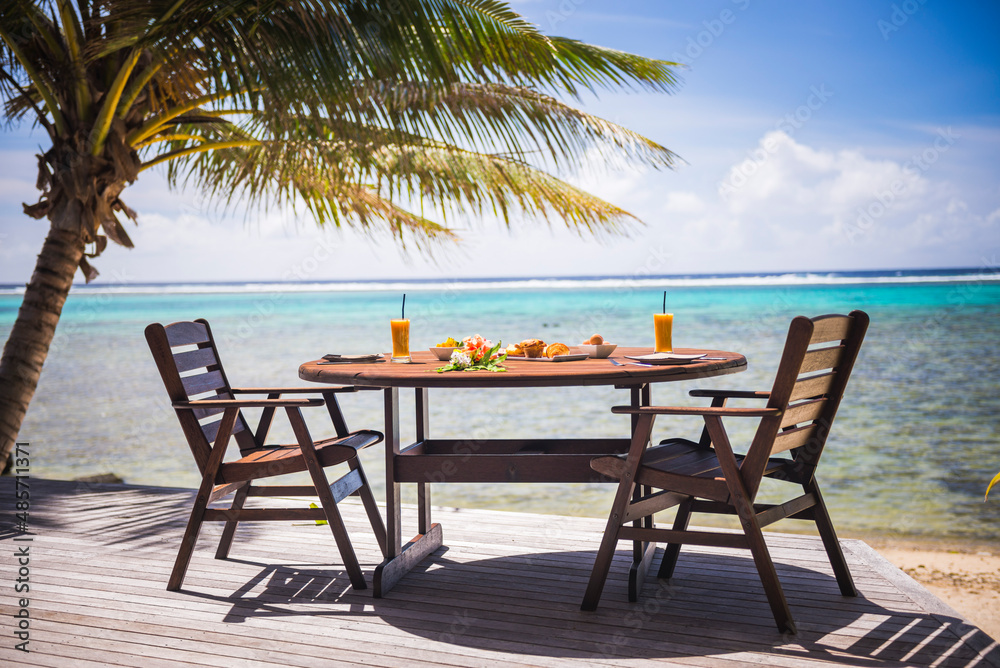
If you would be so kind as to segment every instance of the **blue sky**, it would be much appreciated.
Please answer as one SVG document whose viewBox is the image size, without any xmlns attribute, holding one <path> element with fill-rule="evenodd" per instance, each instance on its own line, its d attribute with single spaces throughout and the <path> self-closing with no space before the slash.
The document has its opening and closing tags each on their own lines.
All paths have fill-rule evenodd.
<svg viewBox="0 0 1000 668">
<path fill-rule="evenodd" d="M 453 219 L 466 240 L 460 248 L 439 250 L 434 260 L 400 254 L 387 238 L 367 240 L 351 233 L 317 229 L 310 220 L 282 210 L 249 217 L 223 216 L 192 191 L 170 193 L 159 174 L 145 173 L 122 197 L 141 214 L 133 251 L 111 247 L 97 262 L 105 281 L 328 279 L 735 272 L 997 266 L 1000 240 L 1000 7 L 997 3 L 920 1 L 766 2 L 759 0 L 680 1 L 518 0 L 511 5 L 546 32 L 687 64 L 676 94 L 604 93 L 580 101 L 580 107 L 640 132 L 679 153 L 686 163 L 673 172 L 601 169 L 599 156 L 568 178 L 637 215 L 644 222 L 628 238 L 594 242 L 556 225 L 521 220 L 509 232 L 493 220 Z M 0 136 L 0 282 L 26 282 L 45 233 L 45 224 L 22 216 L 21 202 L 34 200 L 35 153 L 42 137 L 25 127 Z"/>
</svg>

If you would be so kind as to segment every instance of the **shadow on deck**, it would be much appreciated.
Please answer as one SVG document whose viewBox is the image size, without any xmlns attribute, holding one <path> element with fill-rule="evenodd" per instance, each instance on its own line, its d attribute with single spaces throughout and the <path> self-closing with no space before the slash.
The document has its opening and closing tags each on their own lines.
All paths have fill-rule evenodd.
<svg viewBox="0 0 1000 668">
<path fill-rule="evenodd" d="M 470 510 L 436 509 L 447 544 L 412 571 L 382 600 L 351 589 L 328 529 L 314 524 L 274 523 L 240 526 L 229 561 L 212 559 L 219 526 L 206 526 L 181 593 L 164 589 L 194 492 L 188 490 L 31 480 L 30 543 L 14 542 L 13 513 L 4 513 L 0 530 L 5 552 L 0 615 L 11 621 L 20 607 L 11 585 L 15 578 L 14 546 L 30 545 L 30 654 L 14 650 L 16 638 L 6 631 L 0 659 L 20 665 L 253 666 L 387 666 L 440 665 L 456 666 L 713 665 L 1000 666 L 998 644 L 858 540 L 843 542 L 861 596 L 842 598 L 818 538 L 768 533 L 768 542 L 800 631 L 795 637 L 777 633 L 750 556 L 739 551 L 686 547 L 671 582 L 651 580 L 637 603 L 626 602 L 627 552 L 623 543 L 597 613 L 580 612 L 579 606 L 604 524 L 601 520 Z M 348 502 L 342 507 L 363 568 L 369 575 L 381 558 L 360 506 Z M 0 478 L 1 507 L 12 507 L 14 480 Z M 405 526 L 416 526 L 403 509 Z"/>
</svg>

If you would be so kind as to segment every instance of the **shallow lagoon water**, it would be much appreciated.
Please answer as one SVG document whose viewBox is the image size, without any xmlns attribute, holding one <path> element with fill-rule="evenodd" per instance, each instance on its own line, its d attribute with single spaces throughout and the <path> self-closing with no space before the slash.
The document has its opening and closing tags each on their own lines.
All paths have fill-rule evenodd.
<svg viewBox="0 0 1000 668">
<path fill-rule="evenodd" d="M 769 388 L 791 317 L 865 309 L 873 323 L 820 468 L 820 481 L 841 534 L 877 534 L 957 540 L 996 541 L 1000 500 L 983 503 L 984 486 L 1000 467 L 1000 358 L 1000 284 L 991 276 L 951 282 L 876 283 L 689 284 L 666 281 L 668 309 L 674 313 L 674 345 L 741 351 L 750 360 L 747 372 L 699 382 L 698 387 Z M 231 380 L 236 386 L 299 385 L 297 365 L 327 353 L 385 352 L 390 345 L 388 320 L 399 315 L 400 290 L 327 287 L 300 291 L 288 286 L 237 288 L 163 286 L 142 291 L 82 290 L 69 299 L 20 439 L 31 443 L 33 477 L 67 478 L 112 471 L 134 484 L 196 487 L 198 476 L 147 349 L 141 330 L 149 323 L 204 317 L 211 321 Z M 616 282 L 572 281 L 503 284 L 429 283 L 406 286 L 412 348 L 426 348 L 450 336 L 458 338 L 477 333 L 507 342 L 533 337 L 574 344 L 598 331 L 609 341 L 629 345 L 653 345 L 652 313 L 661 305 L 663 286 L 625 280 Z M 627 433 L 627 417 L 610 415 L 609 406 L 628 402 L 626 392 L 609 388 L 431 391 L 431 430 L 438 437 L 620 436 Z M 449 485 L 433 486 L 434 504 L 605 517 L 614 490 L 611 485 Z M 381 393 L 365 392 L 345 398 L 344 407 L 352 427 L 381 427 Z M 656 437 L 696 436 L 701 426 L 696 417 L 658 420 Z M 696 404 L 686 393 L 695 384 L 655 385 L 654 403 Z M 7 337 L 21 299 L 9 290 L 0 294 L 0 335 Z M 382 488 L 382 451 L 379 445 L 363 453 L 373 483 Z M 749 442 L 753 423 L 728 422 L 734 443 Z M 329 432 L 324 409 L 307 414 L 315 436 Z M 412 403 L 412 393 L 404 391 L 404 412 Z M 288 429 L 275 429 L 274 437 L 289 438 Z"/>
</svg>

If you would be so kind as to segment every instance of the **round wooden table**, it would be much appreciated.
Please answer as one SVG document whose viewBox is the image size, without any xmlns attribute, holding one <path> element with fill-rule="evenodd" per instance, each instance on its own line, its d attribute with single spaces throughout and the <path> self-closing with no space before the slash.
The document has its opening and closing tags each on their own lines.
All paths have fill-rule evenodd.
<svg viewBox="0 0 1000 668">
<path fill-rule="evenodd" d="M 609 359 L 591 359 L 557 362 L 514 360 L 505 361 L 506 372 L 467 371 L 436 372 L 445 364 L 428 351 L 414 351 L 411 363 L 324 364 L 321 359 L 305 363 L 299 367 L 299 377 L 305 381 L 384 389 L 386 464 L 386 511 L 387 547 L 385 561 L 377 567 L 374 578 L 374 596 L 381 597 L 411 568 L 443 543 L 440 524 L 431 523 L 429 482 L 499 483 L 504 482 L 618 482 L 603 478 L 588 466 L 594 456 L 627 453 L 632 437 L 612 438 L 522 439 L 432 439 L 429 432 L 428 387 L 449 389 L 588 386 L 609 385 L 629 390 L 631 406 L 650 406 L 650 384 L 694 380 L 744 371 L 748 362 L 740 353 L 712 350 L 676 349 L 677 354 L 705 354 L 705 359 L 686 364 L 645 366 L 632 363 L 625 356 L 650 354 L 650 348 L 618 348 Z M 417 483 L 419 527 L 417 537 L 402 545 L 400 483 Z M 399 388 L 415 388 L 415 442 L 402 448 L 400 444 Z M 653 544 L 636 544 L 629 591 L 638 591 L 652 555 Z"/>
<path fill-rule="evenodd" d="M 382 388 L 401 387 L 424 388 L 495 388 L 610 385 L 630 386 L 639 384 L 697 379 L 740 372 L 746 368 L 746 358 L 739 353 L 713 350 L 675 349 L 678 354 L 705 354 L 708 359 L 688 364 L 645 366 L 633 365 L 624 357 L 648 354 L 653 350 L 646 348 L 619 348 L 607 359 L 590 359 L 562 362 L 533 361 L 512 359 L 505 362 L 506 372 L 453 372 L 437 373 L 436 369 L 448 364 L 439 360 L 430 351 L 415 351 L 410 364 L 384 362 L 365 364 L 322 364 L 322 360 L 305 363 L 299 367 L 299 377 L 306 381 Z M 626 365 L 616 367 L 611 358 Z"/>
</svg>

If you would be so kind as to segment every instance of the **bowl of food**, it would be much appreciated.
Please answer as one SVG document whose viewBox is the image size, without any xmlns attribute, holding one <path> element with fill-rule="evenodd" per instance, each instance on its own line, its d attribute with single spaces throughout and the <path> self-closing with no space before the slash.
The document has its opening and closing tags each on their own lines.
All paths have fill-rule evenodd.
<svg viewBox="0 0 1000 668">
<path fill-rule="evenodd" d="M 436 346 L 428 348 L 440 361 L 449 361 L 454 350 L 460 349 L 458 346 Z"/>
<path fill-rule="evenodd" d="M 617 344 L 605 343 L 600 344 L 582 344 L 577 346 L 581 352 L 586 353 L 589 357 L 602 359 L 604 358 L 608 358 L 613 351 L 617 348 Z"/>
<path fill-rule="evenodd" d="M 428 348 L 439 360 L 444 361 L 450 360 L 453 351 L 463 346 L 460 342 L 450 337 L 444 341 L 433 347 Z"/>
<path fill-rule="evenodd" d="M 600 334 L 595 334 L 578 346 L 578 348 L 592 358 L 608 358 L 618 345 L 605 342 L 603 338 Z"/>
</svg>

